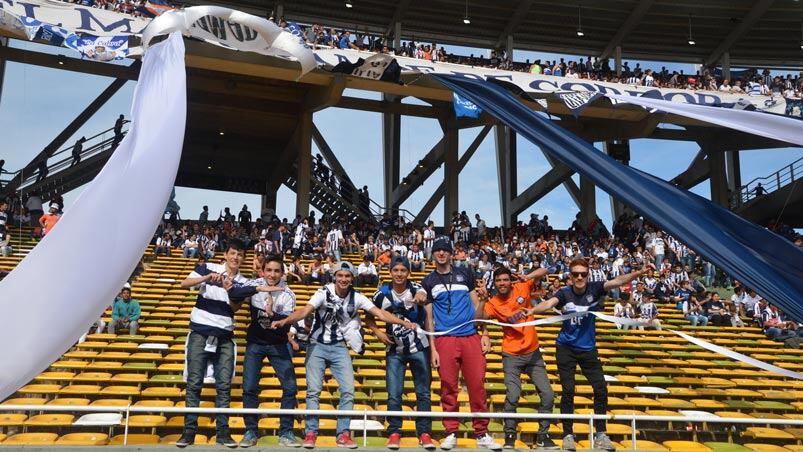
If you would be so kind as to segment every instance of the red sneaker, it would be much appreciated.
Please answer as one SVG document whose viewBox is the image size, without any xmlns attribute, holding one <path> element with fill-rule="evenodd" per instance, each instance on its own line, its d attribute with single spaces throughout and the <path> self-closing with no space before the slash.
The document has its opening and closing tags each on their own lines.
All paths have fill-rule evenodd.
<svg viewBox="0 0 803 452">
<path fill-rule="evenodd" d="M 316 445 L 317 436 L 316 434 L 312 432 L 308 432 L 305 436 L 302 446 L 307 449 L 314 449 Z"/>
<path fill-rule="evenodd" d="M 386 445 L 389 449 L 394 450 L 396 450 L 400 448 L 401 433 L 393 433 L 389 435 L 388 440 Z"/>
<path fill-rule="evenodd" d="M 349 432 L 342 432 L 338 437 L 336 443 L 338 447 L 344 448 L 355 449 L 359 446 L 355 443 L 352 439 Z"/>
<path fill-rule="evenodd" d="M 428 433 L 422 433 L 419 439 L 419 445 L 423 448 L 429 451 L 432 451 L 436 449 L 436 445 L 434 443 L 430 434 Z"/>
</svg>

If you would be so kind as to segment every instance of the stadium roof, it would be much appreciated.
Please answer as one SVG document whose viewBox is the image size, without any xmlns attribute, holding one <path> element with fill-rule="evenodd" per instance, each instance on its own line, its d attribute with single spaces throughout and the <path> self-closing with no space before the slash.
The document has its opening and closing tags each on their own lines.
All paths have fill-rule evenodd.
<svg viewBox="0 0 803 452">
<path fill-rule="evenodd" d="M 466 0 L 350 0 L 352 8 L 346 8 L 346 0 L 223 0 L 215 3 L 262 16 L 281 9 L 288 20 L 380 34 L 390 36 L 396 21 L 402 22 L 402 39 L 483 48 L 504 48 L 508 34 L 513 36 L 515 49 L 544 51 L 585 56 L 613 56 L 616 45 L 621 45 L 623 58 L 696 63 L 716 63 L 724 51 L 730 51 L 731 66 L 803 67 L 802 31 L 803 21 L 803 0 L 583 0 L 560 2 L 548 0 L 500 0 L 488 1 L 468 0 L 469 26 L 463 23 L 466 10 Z M 582 15 L 583 37 L 577 36 L 579 11 Z M 692 35 L 696 44 L 689 45 L 689 21 L 690 17 Z M 188 0 L 188 4 L 210 4 L 202 0 Z"/>
</svg>

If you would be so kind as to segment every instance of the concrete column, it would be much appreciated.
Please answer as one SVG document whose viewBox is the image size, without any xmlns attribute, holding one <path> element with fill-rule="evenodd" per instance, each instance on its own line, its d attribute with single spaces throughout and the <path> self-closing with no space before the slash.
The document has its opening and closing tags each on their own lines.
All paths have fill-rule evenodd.
<svg viewBox="0 0 803 452">
<path fill-rule="evenodd" d="M 459 130 L 454 125 L 450 125 L 446 130 L 446 151 L 444 157 L 444 181 L 445 185 L 444 202 L 444 228 L 451 226 L 451 216 L 453 211 L 459 211 L 458 197 L 459 181 L 459 175 L 460 169 L 458 155 L 458 144 Z"/>
<path fill-rule="evenodd" d="M 512 61 L 513 61 L 513 48 L 514 44 L 513 35 L 511 34 L 507 36 L 506 43 L 506 54 L 508 58 Z"/>
<path fill-rule="evenodd" d="M 715 150 L 708 150 L 708 159 L 710 167 L 710 182 L 711 200 L 716 203 L 724 207 L 728 207 L 728 186 L 726 174 L 725 160 L 725 156 L 724 152 Z"/>
<path fill-rule="evenodd" d="M 4 59 L 0 59 L 0 103 L 2 103 L 2 97 L 4 81 L 6 63 Z M 0 37 L 0 47 L 8 46 L 8 38 Z"/>
<path fill-rule="evenodd" d="M 275 11 L 275 15 L 274 19 L 275 23 L 279 24 L 284 14 L 284 1 L 281 0 L 276 3 Z"/>
<path fill-rule="evenodd" d="M 737 201 L 741 199 L 740 195 L 742 182 L 741 183 L 740 160 L 739 150 L 733 151 L 726 151 L 724 155 L 728 188 L 730 195 L 730 199 L 733 201 Z"/>
<path fill-rule="evenodd" d="M 500 124 L 495 126 L 495 142 L 497 161 L 497 169 L 499 188 L 499 192 L 501 223 L 506 227 L 510 227 L 514 225 L 516 221 L 516 216 L 513 212 L 511 207 L 512 201 L 517 195 L 517 158 L 516 135 L 514 131 L 508 127 Z"/>
<path fill-rule="evenodd" d="M 587 228 L 592 223 L 596 217 L 596 188 L 591 180 L 581 175 L 580 178 L 580 196 L 581 200 L 580 223 L 583 228 Z"/>
<path fill-rule="evenodd" d="M 603 151 L 608 155 L 625 165 L 629 165 L 630 147 L 629 140 L 624 140 L 618 143 L 616 142 L 605 142 L 603 145 Z M 609 196 L 611 208 L 611 212 L 614 220 L 618 219 L 627 209 L 626 205 L 621 202 L 613 196 Z"/>
<path fill-rule="evenodd" d="M 305 217 L 309 215 L 310 205 L 311 178 L 312 164 L 312 112 L 303 112 L 300 116 L 300 128 L 297 165 L 296 208 L 296 214 Z"/>
<path fill-rule="evenodd" d="M 268 221 L 276 214 L 277 198 L 277 191 L 266 193 L 261 195 L 261 217 L 264 221 Z"/>
<path fill-rule="evenodd" d="M 732 83 L 731 76 L 731 72 L 730 57 L 729 52 L 725 52 L 722 56 L 721 62 L 722 70 L 722 74 L 723 78 L 728 79 Z"/>
<path fill-rule="evenodd" d="M 393 45 L 394 51 L 398 52 L 398 51 L 401 47 L 401 30 L 402 24 L 400 21 L 396 21 L 394 25 L 394 38 Z"/>
<path fill-rule="evenodd" d="M 621 76 L 622 68 L 622 51 L 621 46 L 616 46 L 615 49 L 614 53 L 615 67 L 615 72 L 617 76 Z"/>
<path fill-rule="evenodd" d="M 383 167 L 384 189 L 384 206 L 390 209 L 398 206 L 392 206 L 393 192 L 399 184 L 400 174 L 400 136 L 401 118 L 399 114 L 387 113 L 382 113 L 383 125 Z M 395 102 L 399 104 L 400 100 L 395 96 L 384 94 L 382 99 L 386 102 Z"/>
</svg>

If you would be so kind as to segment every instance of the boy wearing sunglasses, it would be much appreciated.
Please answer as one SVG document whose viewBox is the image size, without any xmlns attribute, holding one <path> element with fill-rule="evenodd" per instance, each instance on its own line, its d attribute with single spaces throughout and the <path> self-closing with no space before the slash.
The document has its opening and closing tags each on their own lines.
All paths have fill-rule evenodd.
<svg viewBox="0 0 803 452">
<path fill-rule="evenodd" d="M 607 411 L 607 386 L 595 342 L 595 315 L 580 315 L 564 321 L 556 342 L 556 358 L 562 390 L 561 403 L 561 414 L 574 414 L 575 371 L 577 364 L 592 387 L 594 400 L 594 413 L 605 415 Z M 569 265 L 571 284 L 558 290 L 555 295 L 532 308 L 528 314 L 541 313 L 554 308 L 561 310 L 563 314 L 588 311 L 602 311 L 606 292 L 620 287 L 655 269 L 654 265 L 649 264 L 640 270 L 621 275 L 609 281 L 588 282 L 589 265 L 584 258 L 576 258 Z M 595 434 L 593 447 L 614 452 L 615 447 L 606 434 L 606 420 L 595 420 Z M 572 451 L 576 450 L 576 443 L 573 431 L 573 419 L 564 419 L 563 424 L 564 439 L 562 449 Z"/>
</svg>

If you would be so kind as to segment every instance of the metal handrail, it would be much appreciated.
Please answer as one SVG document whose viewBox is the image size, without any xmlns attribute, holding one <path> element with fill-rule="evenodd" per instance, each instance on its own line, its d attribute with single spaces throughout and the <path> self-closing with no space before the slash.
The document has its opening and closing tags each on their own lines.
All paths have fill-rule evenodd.
<svg viewBox="0 0 803 452">
<path fill-rule="evenodd" d="M 82 160 L 99 154 L 107 149 L 107 146 L 113 143 L 115 137 L 107 137 L 98 142 L 94 143 L 82 150 L 81 155 Z M 48 166 L 48 177 L 49 177 L 61 170 L 69 168 L 73 158 L 71 154 L 69 156 L 59 160 Z M 18 191 L 34 183 L 38 176 L 38 170 L 33 170 L 29 176 L 23 179 L 17 188 Z M 85 144 L 96 138 L 101 137 L 114 129 L 113 127 L 88 138 L 85 142 Z M 52 154 L 48 159 L 72 150 L 74 144 Z M 131 122 L 126 120 L 123 125 L 122 134 L 127 134 L 126 125 Z M 16 175 L 19 171 L 13 173 Z"/>
<path fill-rule="evenodd" d="M 795 181 L 796 175 L 803 174 L 803 156 L 801 158 L 787 165 L 775 172 L 767 176 L 762 177 L 758 177 L 745 184 L 740 188 L 739 201 L 743 204 L 759 196 L 756 192 L 759 182 L 763 190 L 762 196 L 773 192 Z"/>
<path fill-rule="evenodd" d="M 284 415 L 295 416 L 313 415 L 328 417 L 358 417 L 362 419 L 363 446 L 367 446 L 368 417 L 390 417 L 417 418 L 421 417 L 438 418 L 456 418 L 467 419 L 482 418 L 489 419 L 552 420 L 557 421 L 567 419 L 589 421 L 589 441 L 593 442 L 595 420 L 618 421 L 627 421 L 631 427 L 632 450 L 637 451 L 637 422 L 674 422 L 736 424 L 775 425 L 786 425 L 803 426 L 803 419 L 734 418 L 709 416 L 694 416 L 680 415 L 676 416 L 576 414 L 514 413 L 444 412 L 369 410 L 337 410 L 221 408 L 137 406 L 129 404 L 122 406 L 72 406 L 50 405 L 0 405 L 0 412 L 9 411 L 119 413 L 125 415 L 121 421 L 125 427 L 123 444 L 127 445 L 130 413 L 168 413 L 185 414 L 189 413 L 200 414 L 226 414 L 230 415 L 247 414 L 280 416 Z"/>
</svg>

